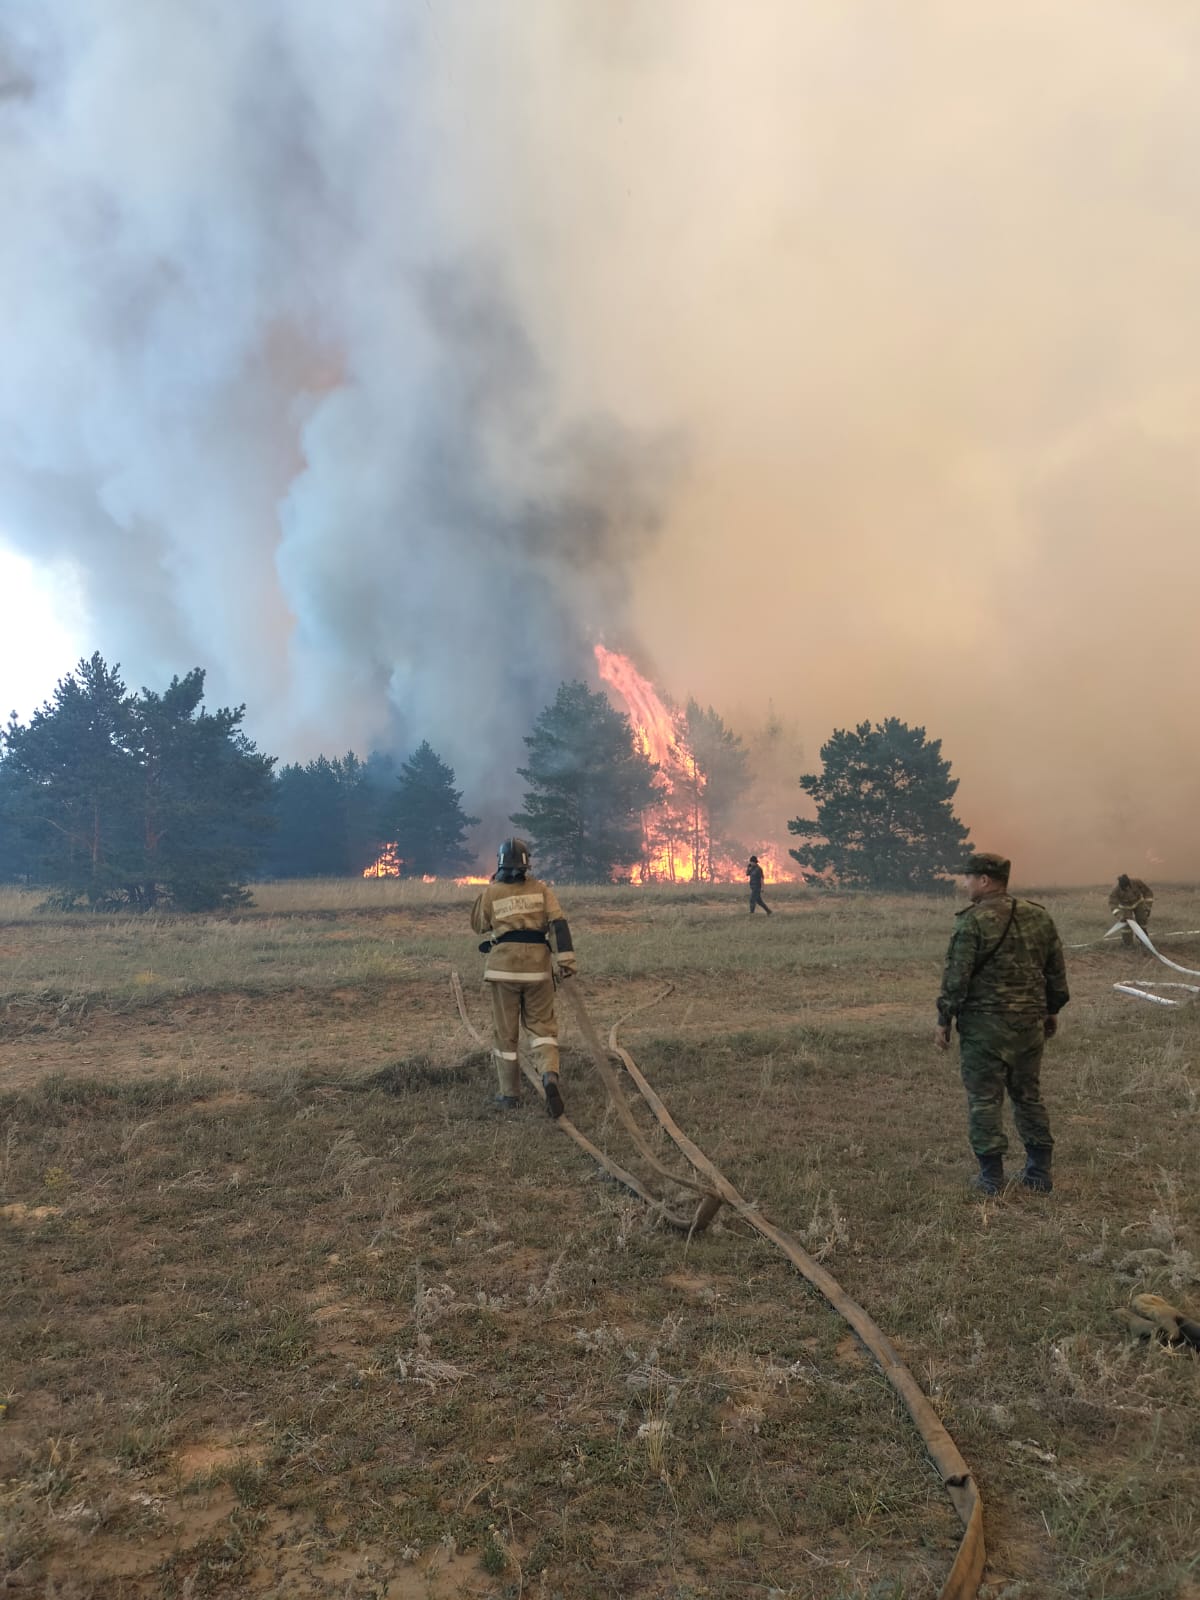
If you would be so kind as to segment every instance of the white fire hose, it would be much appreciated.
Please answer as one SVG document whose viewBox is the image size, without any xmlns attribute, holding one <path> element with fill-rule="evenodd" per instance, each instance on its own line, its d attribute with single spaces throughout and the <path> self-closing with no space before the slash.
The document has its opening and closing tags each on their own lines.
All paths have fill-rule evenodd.
<svg viewBox="0 0 1200 1600">
<path fill-rule="evenodd" d="M 1096 948 L 1105 943 L 1107 939 L 1125 927 L 1125 922 L 1122 918 L 1112 926 L 1101 939 L 1088 941 L 1066 945 L 1065 949 L 1079 950 Z M 1193 930 L 1175 930 L 1157 935 L 1161 939 L 1200 936 L 1200 929 Z"/>
<path fill-rule="evenodd" d="M 1176 981 L 1134 979 L 1112 985 L 1116 992 L 1138 998 L 1163 1006 L 1175 1007 L 1192 1003 L 1190 999 L 1177 999 L 1151 992 L 1162 989 L 1185 990 L 1192 996 L 1200 994 L 1200 986 Z M 1121 919 L 1106 933 L 1105 938 L 1122 929 L 1128 928 L 1150 953 L 1166 966 L 1187 976 L 1200 977 L 1200 971 L 1179 965 L 1160 953 L 1151 941 L 1143 928 L 1133 919 Z"/>
</svg>

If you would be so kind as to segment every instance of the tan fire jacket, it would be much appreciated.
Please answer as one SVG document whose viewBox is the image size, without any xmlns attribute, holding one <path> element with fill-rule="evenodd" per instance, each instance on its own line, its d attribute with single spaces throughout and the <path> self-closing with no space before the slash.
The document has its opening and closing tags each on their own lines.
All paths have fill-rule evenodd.
<svg viewBox="0 0 1200 1600">
<path fill-rule="evenodd" d="M 516 883 L 490 883 L 476 899 L 471 912 L 471 926 L 476 933 L 490 936 L 493 942 L 488 952 L 483 976 L 486 981 L 526 982 L 552 976 L 550 942 L 495 942 L 503 933 L 526 930 L 548 935 L 553 930 L 555 946 L 562 964 L 574 966 L 574 955 L 566 920 L 552 887 L 535 878 L 527 877 Z"/>
<path fill-rule="evenodd" d="M 1118 883 L 1110 892 L 1108 898 L 1109 909 L 1126 920 L 1133 918 L 1140 922 L 1146 921 L 1154 900 L 1153 892 L 1143 880 L 1130 877 L 1128 890 L 1123 891 Z"/>
</svg>

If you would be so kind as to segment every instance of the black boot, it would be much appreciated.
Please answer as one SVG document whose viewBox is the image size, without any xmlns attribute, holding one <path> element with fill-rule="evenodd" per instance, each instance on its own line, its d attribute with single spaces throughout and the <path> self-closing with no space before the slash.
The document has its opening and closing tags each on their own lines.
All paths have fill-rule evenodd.
<svg viewBox="0 0 1200 1600">
<path fill-rule="evenodd" d="M 1005 1184 L 1002 1153 L 993 1153 L 976 1157 L 981 1171 L 972 1179 L 972 1187 L 984 1195 L 993 1196 L 1000 1194 Z"/>
<path fill-rule="evenodd" d="M 548 1113 L 552 1118 L 557 1119 L 564 1114 L 565 1106 L 559 1088 L 558 1075 L 554 1073 L 543 1073 L 542 1081 Z"/>
<path fill-rule="evenodd" d="M 1021 1176 L 1021 1182 L 1026 1188 L 1039 1193 L 1050 1193 L 1053 1187 L 1052 1176 L 1052 1147 L 1026 1146 L 1027 1164 Z"/>
</svg>

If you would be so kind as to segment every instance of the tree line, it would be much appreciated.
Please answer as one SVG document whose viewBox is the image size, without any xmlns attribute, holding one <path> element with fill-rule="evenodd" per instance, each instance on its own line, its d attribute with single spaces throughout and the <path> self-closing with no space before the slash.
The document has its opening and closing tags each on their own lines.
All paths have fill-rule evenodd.
<svg viewBox="0 0 1200 1600">
<path fill-rule="evenodd" d="M 285 765 L 260 752 L 242 729 L 245 707 L 204 709 L 204 670 L 197 668 L 158 691 L 129 692 L 119 673 L 97 654 L 77 665 L 26 724 L 12 716 L 0 736 L 0 880 L 45 886 L 55 906 L 209 909 L 239 904 L 253 878 L 361 874 L 388 846 L 402 876 L 461 876 L 479 867 L 467 837 L 479 819 L 467 813 L 453 771 L 426 739 L 401 762 L 376 751 Z M 751 781 L 748 751 L 715 711 L 690 700 L 682 716 L 681 753 L 668 778 L 640 747 L 628 718 L 581 682 L 567 682 L 525 735 L 524 796 L 509 822 L 532 841 L 539 872 L 559 881 L 606 882 L 635 870 L 671 876 L 675 860 L 687 860 L 691 878 L 712 878 L 719 855 L 744 847 L 729 837 L 739 798 Z M 904 891 L 933 889 L 967 849 L 967 831 L 951 810 L 957 784 L 936 740 L 892 718 L 835 732 L 821 751 L 822 772 L 798 778 L 817 815 L 786 823 L 803 842 L 789 852 L 805 875 L 842 887 Z"/>
</svg>

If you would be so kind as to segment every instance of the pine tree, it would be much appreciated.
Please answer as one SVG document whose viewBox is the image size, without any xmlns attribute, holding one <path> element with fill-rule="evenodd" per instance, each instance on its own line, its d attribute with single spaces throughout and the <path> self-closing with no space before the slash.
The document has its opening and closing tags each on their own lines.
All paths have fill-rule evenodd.
<svg viewBox="0 0 1200 1600">
<path fill-rule="evenodd" d="M 164 899 L 182 909 L 206 909 L 243 899 L 242 884 L 257 859 L 260 835 L 268 827 L 272 759 L 261 755 L 239 729 L 245 708 L 202 711 L 204 674 L 199 668 L 172 682 L 164 693 L 129 694 L 118 673 L 95 654 L 59 683 L 52 699 L 23 726 L 13 717 L 3 735 L 2 789 L 7 817 L 27 853 L 31 877 L 55 890 L 59 904 L 154 906 Z"/>
<path fill-rule="evenodd" d="M 136 874 L 140 862 L 136 821 L 140 786 L 137 765 L 138 733 L 134 701 L 120 677 L 119 668 L 109 668 L 96 653 L 59 682 L 51 700 L 34 713 L 27 727 L 12 717 L 4 734 L 4 764 L 8 817 L 24 846 L 33 879 L 54 888 L 61 903 L 69 905 L 85 894 L 92 902 L 112 893 Z"/>
<path fill-rule="evenodd" d="M 684 763 L 685 771 L 682 787 L 688 802 L 694 877 L 711 881 L 714 875 L 713 854 L 721 852 L 728 846 L 728 832 L 734 807 L 749 782 L 746 751 L 742 743 L 713 708 L 703 708 L 693 699 L 688 700 L 684 715 L 684 731 L 691 758 Z"/>
<path fill-rule="evenodd" d="M 342 823 L 345 841 L 345 870 L 356 877 L 378 857 L 385 840 L 380 828 L 381 813 L 393 795 L 397 773 L 394 759 L 373 750 L 364 762 L 351 751 L 332 765 L 338 770 L 342 799 Z"/>
<path fill-rule="evenodd" d="M 322 755 L 304 765 L 291 763 L 277 771 L 272 801 L 278 825 L 268 847 L 264 868 L 268 876 L 281 878 L 347 875 L 349 869 L 344 832 L 344 808 L 340 782 L 334 764 Z"/>
<path fill-rule="evenodd" d="M 529 787 L 523 798 L 524 809 L 510 820 L 532 839 L 538 870 L 565 881 L 608 882 L 619 869 L 633 867 L 642 853 L 642 811 L 655 802 L 655 766 L 636 748 L 628 718 L 614 710 L 603 693 L 592 693 L 582 682 L 562 683 L 553 704 L 543 710 L 525 741 L 529 765 L 517 770 Z"/>
<path fill-rule="evenodd" d="M 911 728 L 894 717 L 880 724 L 861 723 L 853 730 L 836 730 L 821 750 L 822 774 L 801 776 L 800 785 L 816 804 L 816 821 L 797 817 L 787 823 L 790 833 L 814 841 L 790 852 L 801 866 L 816 874 L 829 874 L 843 887 L 892 892 L 928 891 L 937 888 L 943 874 L 953 873 L 968 850 L 968 830 L 952 812 L 952 800 L 958 786 L 941 754 L 941 740 L 928 741 L 924 728 Z"/>
<path fill-rule="evenodd" d="M 278 825 L 265 857 L 264 871 L 274 878 L 359 875 L 379 854 L 384 840 L 380 816 L 386 800 L 390 802 L 395 783 L 395 767 L 392 759 L 374 753 L 364 762 L 352 751 L 337 759 L 321 755 L 304 765 L 290 764 L 278 770 L 272 799 Z"/>
<path fill-rule="evenodd" d="M 387 839 L 394 842 L 404 876 L 452 876 L 467 873 L 476 862 L 465 842 L 465 835 L 480 820 L 463 812 L 460 792 L 454 788 L 455 774 L 425 740 L 401 766 L 397 790 L 383 814 L 383 830 Z"/>
<path fill-rule="evenodd" d="M 261 755 L 241 730 L 245 707 L 203 710 L 205 673 L 198 668 L 173 679 L 162 695 L 143 688 L 134 705 L 139 734 L 140 802 L 141 868 L 125 887 L 132 901 L 152 907 L 164 892 L 174 906 L 185 911 L 210 909 L 247 899 L 242 885 L 259 858 L 262 837 L 271 825 L 270 806 L 274 758 Z"/>
<path fill-rule="evenodd" d="M 30 876 L 30 854 L 10 816 L 10 798 L 2 760 L 0 760 L 0 883 L 25 882 Z"/>
</svg>

